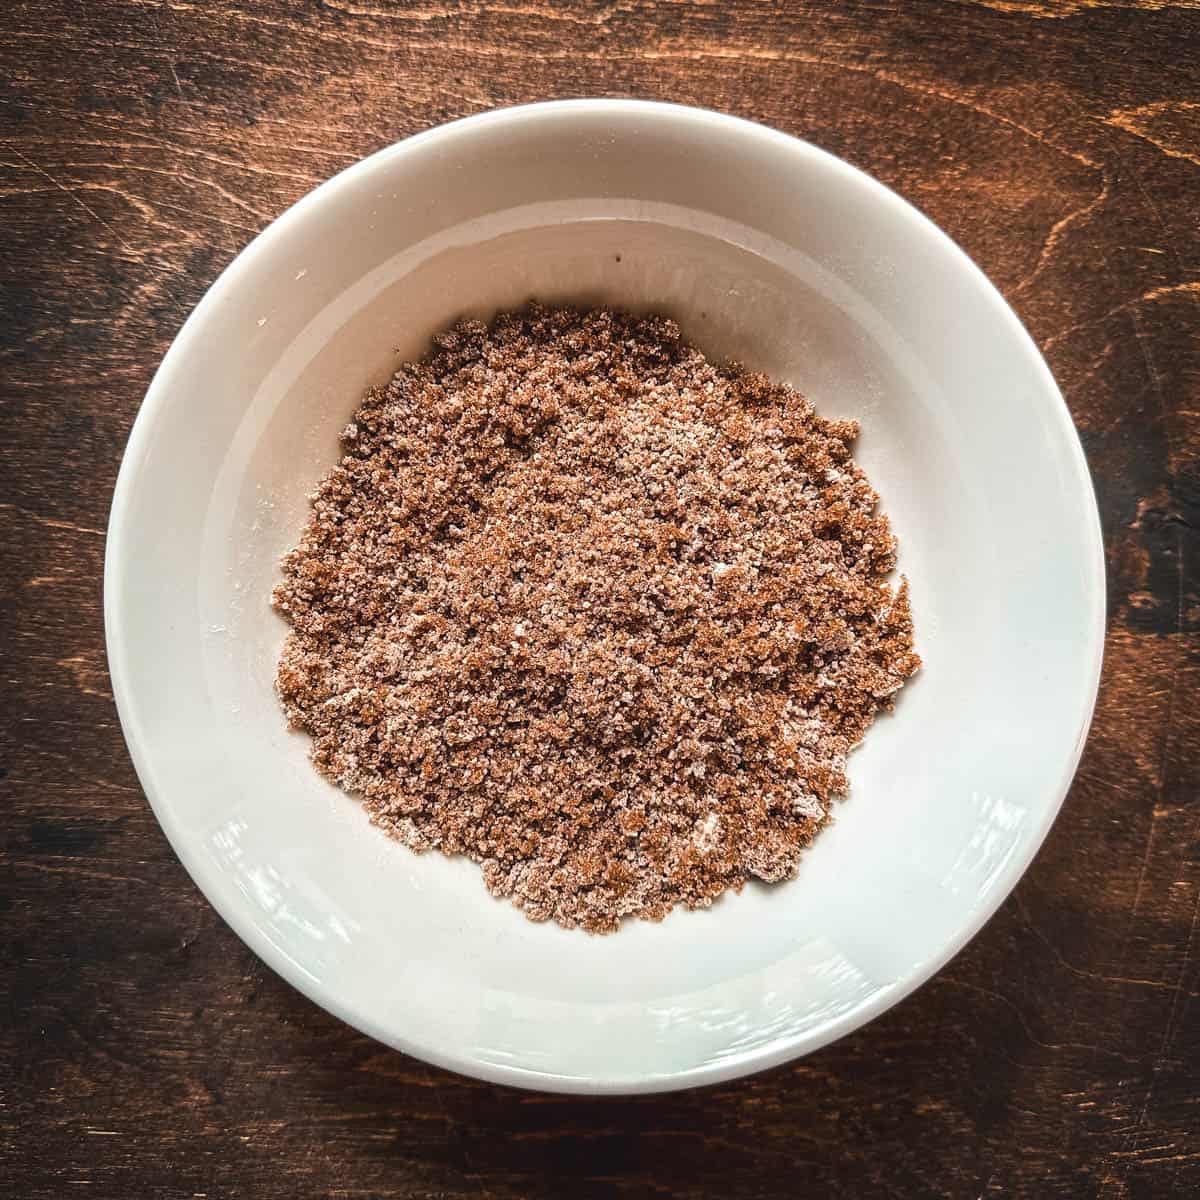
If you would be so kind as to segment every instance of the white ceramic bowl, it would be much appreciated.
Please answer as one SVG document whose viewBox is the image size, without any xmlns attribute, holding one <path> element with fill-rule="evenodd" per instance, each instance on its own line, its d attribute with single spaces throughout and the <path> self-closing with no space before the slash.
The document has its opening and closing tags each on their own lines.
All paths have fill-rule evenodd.
<svg viewBox="0 0 1200 1200">
<path fill-rule="evenodd" d="M 659 1091 L 729 1078 L 814 1050 L 883 1011 L 932 974 L 978 930 L 1023 873 L 1057 812 L 1077 763 L 1096 693 L 1103 632 L 1103 564 L 1096 508 L 1078 439 L 1050 373 L 1018 320 L 976 266 L 924 217 L 878 183 L 818 149 L 754 124 L 681 106 L 580 100 L 500 111 L 454 123 L 381 151 L 314 191 L 268 228 L 224 273 L 188 320 L 157 373 L 130 437 L 111 512 L 105 583 L 108 653 L 121 720 L 141 781 L 177 854 L 218 911 L 272 968 L 331 1012 L 394 1047 L 470 1075 L 551 1091 Z M 371 827 L 358 804 L 319 779 L 306 760 L 307 740 L 287 732 L 272 686 L 284 625 L 268 606 L 280 555 L 298 539 L 312 485 L 336 461 L 336 435 L 362 394 L 455 317 L 514 307 L 531 298 L 667 310 L 709 354 L 733 356 L 803 389 L 823 413 L 862 419 L 857 456 L 882 494 L 900 540 L 925 668 L 851 761 L 852 793 L 789 883 L 724 898 L 710 912 L 677 911 L 660 925 L 632 922 L 608 938 L 529 923 L 511 904 L 490 898 L 471 863 L 413 854 Z"/>
</svg>

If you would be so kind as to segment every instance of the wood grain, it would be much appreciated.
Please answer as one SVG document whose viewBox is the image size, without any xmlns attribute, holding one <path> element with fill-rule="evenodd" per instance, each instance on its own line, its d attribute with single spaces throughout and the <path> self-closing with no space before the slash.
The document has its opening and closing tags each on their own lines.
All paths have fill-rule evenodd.
<svg viewBox="0 0 1200 1200">
<path fill-rule="evenodd" d="M 0 1026 L 0 1179 L 13 1197 L 611 1197 L 978 1196 L 1144 1198 L 1200 1194 L 1200 744 L 1197 726 L 1197 520 L 1200 515 L 1200 7 L 1157 0 L 809 3 L 514 0 L 391 4 L 378 0 L 99 0 L 11 3 L 0 13 L 3 411 L 0 415 L 0 653 L 7 698 L 0 717 L 2 1022 Z M 1008 295 L 1046 353 L 1079 426 L 1096 481 L 1109 559 L 1110 636 L 1097 720 L 1074 789 L 1037 863 L 986 930 L 928 986 L 862 1031 L 801 1062 L 731 1086 L 664 1098 L 593 1101 L 523 1095 L 456 1078 L 379 1047 L 315 1008 L 267 971 L 216 917 L 176 863 L 141 794 L 118 729 L 105 665 L 100 582 L 106 513 L 123 444 L 151 373 L 189 309 L 250 236 L 315 184 L 367 152 L 443 120 L 503 104 L 578 94 L 667 98 L 734 112 L 812 139 L 896 187 L 958 240 Z"/>
</svg>

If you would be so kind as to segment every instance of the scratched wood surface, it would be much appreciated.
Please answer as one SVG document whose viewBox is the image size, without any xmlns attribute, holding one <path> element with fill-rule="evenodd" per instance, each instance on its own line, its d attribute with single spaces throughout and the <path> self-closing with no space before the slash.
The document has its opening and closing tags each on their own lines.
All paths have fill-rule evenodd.
<svg viewBox="0 0 1200 1200">
<path fill-rule="evenodd" d="M 1025 0 L 784 4 L 661 0 L 384 3 L 380 0 L 8 1 L 0 14 L 0 379 L 0 590 L 2 869 L 0 873 L 0 1192 L 15 1197 L 423 1197 L 860 1196 L 1151 1197 L 1200 1195 L 1200 745 L 1197 741 L 1197 518 L 1200 513 L 1200 11 L 1194 3 Z M 925 988 L 868 1027 L 804 1061 L 743 1082 L 670 1098 L 600 1101 L 532 1096 L 459 1079 L 384 1049 L 323 1013 L 266 970 L 213 913 L 179 867 L 145 803 L 118 730 L 104 658 L 100 583 L 106 514 L 123 444 L 150 375 L 191 306 L 249 238 L 312 186 L 365 153 L 451 117 L 522 101 L 572 95 L 640 95 L 716 107 L 800 134 L 862 166 L 915 202 L 973 255 L 1014 304 L 1048 357 L 1078 424 L 1097 484 L 1109 563 L 1110 635 L 1097 719 L 1076 783 L 1037 863 L 986 930 Z"/>
</svg>

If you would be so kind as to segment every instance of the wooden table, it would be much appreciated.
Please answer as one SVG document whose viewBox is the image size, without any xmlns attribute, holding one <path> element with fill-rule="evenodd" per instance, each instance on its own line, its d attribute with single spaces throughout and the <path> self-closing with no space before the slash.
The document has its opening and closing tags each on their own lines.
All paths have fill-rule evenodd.
<svg viewBox="0 0 1200 1200">
<path fill-rule="evenodd" d="M 0 1191 L 15 1198 L 571 1197 L 1156 1197 L 1200 1195 L 1200 746 L 1197 742 L 1197 522 L 1200 517 L 1200 8 L 1151 0 L 1021 0 L 783 4 L 617 0 L 605 3 L 288 0 L 9 0 L 1 14 L 3 471 L 0 481 L 3 863 Z M 387 1050 L 329 1017 L 266 970 L 211 910 L 175 860 L 142 795 L 117 724 L 105 665 L 100 584 L 106 514 L 123 445 L 150 375 L 191 306 L 249 238 L 315 184 L 370 151 L 443 120 L 500 105 L 570 95 L 638 95 L 712 106 L 799 134 L 863 167 L 916 203 L 968 250 L 1013 303 L 1045 352 L 1077 421 L 1095 477 L 1108 547 L 1110 627 L 1097 719 L 1075 786 L 1038 861 L 987 929 L 926 987 L 870 1026 L 797 1064 L 704 1092 L 615 1102 L 526 1095 L 454 1077 Z"/>
</svg>

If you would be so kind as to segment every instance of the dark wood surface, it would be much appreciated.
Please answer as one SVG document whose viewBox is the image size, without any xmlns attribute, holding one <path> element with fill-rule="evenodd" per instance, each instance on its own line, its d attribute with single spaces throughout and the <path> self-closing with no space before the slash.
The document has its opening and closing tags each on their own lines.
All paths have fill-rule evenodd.
<svg viewBox="0 0 1200 1200">
<path fill-rule="evenodd" d="M 0 788 L 4 835 L 0 897 L 0 1195 L 40 1198 L 798 1196 L 1151 1197 L 1200 1195 L 1200 747 L 1197 743 L 1197 519 L 1200 514 L 1200 8 L 1154 0 L 822 3 L 667 2 L 288 0 L 7 0 L 0 15 L 2 474 L 0 478 Z M 717 107 L 805 136 L 868 170 L 913 201 L 967 248 L 1013 303 L 1046 353 L 1080 429 L 1096 482 L 1108 550 L 1110 626 L 1098 715 L 1076 783 L 1044 850 L 987 929 L 926 987 L 865 1029 L 797 1064 L 716 1089 L 661 1098 L 595 1101 L 522 1094 L 454 1077 L 382 1048 L 319 1010 L 266 970 L 213 913 L 176 861 L 143 798 L 117 726 L 103 650 L 101 579 L 105 519 L 123 444 L 151 373 L 189 309 L 248 238 L 314 185 L 367 152 L 452 117 L 515 102 L 571 95 L 639 95 Z"/>
</svg>

